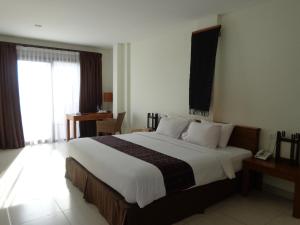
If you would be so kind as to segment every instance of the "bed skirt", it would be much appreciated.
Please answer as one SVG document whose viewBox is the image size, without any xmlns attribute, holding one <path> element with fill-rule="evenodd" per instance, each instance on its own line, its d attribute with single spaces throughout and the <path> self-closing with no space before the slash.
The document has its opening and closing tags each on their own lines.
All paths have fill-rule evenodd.
<svg viewBox="0 0 300 225">
<path fill-rule="evenodd" d="M 157 200 L 143 208 L 141 208 L 136 204 L 130 204 L 125 201 L 124 197 L 93 175 L 78 162 L 74 159 L 70 157 L 66 159 L 66 178 L 70 179 L 74 185 L 80 189 L 84 194 L 84 199 L 88 202 L 96 205 L 100 213 L 107 221 L 111 225 L 167 225 L 175 223 L 194 214 L 204 212 L 205 208 L 223 199 L 240 190 L 241 182 L 241 173 L 238 173 L 236 178 L 232 180 L 228 179 L 211 183 L 206 185 L 167 195 L 166 197 Z"/>
</svg>

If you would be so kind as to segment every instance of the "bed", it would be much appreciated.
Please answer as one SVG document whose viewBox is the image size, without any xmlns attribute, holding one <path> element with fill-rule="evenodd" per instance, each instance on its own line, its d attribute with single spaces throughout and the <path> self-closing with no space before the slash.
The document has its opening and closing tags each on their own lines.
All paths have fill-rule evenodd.
<svg viewBox="0 0 300 225">
<path fill-rule="evenodd" d="M 208 206 L 225 198 L 239 189 L 241 177 L 242 160 L 249 157 L 258 150 L 259 129 L 239 126 L 235 126 L 226 150 L 219 151 L 209 150 L 183 141 L 170 138 L 158 134 L 145 132 L 115 136 L 119 139 L 132 142 L 150 149 L 181 159 L 191 165 L 195 179 L 194 183 L 181 190 L 169 191 L 163 184 L 163 178 L 155 166 L 141 160 L 133 160 L 132 157 L 118 151 L 111 151 L 110 147 L 98 142 L 94 139 L 85 138 L 70 142 L 70 156 L 66 160 L 66 177 L 84 193 L 84 197 L 87 201 L 96 205 L 101 213 L 111 225 L 130 225 L 171 224 L 196 213 L 203 212 Z"/>
</svg>

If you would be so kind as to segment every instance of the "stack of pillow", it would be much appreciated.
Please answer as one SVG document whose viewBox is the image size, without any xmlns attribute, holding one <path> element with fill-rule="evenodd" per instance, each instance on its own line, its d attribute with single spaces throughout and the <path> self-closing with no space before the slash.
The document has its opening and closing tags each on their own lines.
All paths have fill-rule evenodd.
<svg viewBox="0 0 300 225">
<path fill-rule="evenodd" d="M 230 138 L 232 132 L 235 126 L 231 124 L 217 123 L 205 120 L 201 120 L 201 122 L 195 121 L 191 121 L 187 119 L 179 117 L 163 117 L 160 122 L 156 131 L 157 133 L 161 134 L 175 138 L 181 138 L 185 141 L 195 144 L 211 148 L 222 148 L 226 147 Z"/>
</svg>

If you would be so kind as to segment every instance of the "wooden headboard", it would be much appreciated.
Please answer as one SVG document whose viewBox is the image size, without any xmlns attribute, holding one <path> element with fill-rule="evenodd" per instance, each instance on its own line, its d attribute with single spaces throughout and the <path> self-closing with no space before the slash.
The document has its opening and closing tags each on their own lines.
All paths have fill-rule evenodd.
<svg viewBox="0 0 300 225">
<path fill-rule="evenodd" d="M 254 153 L 255 155 L 258 150 L 259 146 L 259 142 L 260 128 L 256 128 L 241 126 L 235 126 L 229 141 L 228 145 L 238 147 L 247 149 L 252 151 L 253 155 Z"/>
</svg>

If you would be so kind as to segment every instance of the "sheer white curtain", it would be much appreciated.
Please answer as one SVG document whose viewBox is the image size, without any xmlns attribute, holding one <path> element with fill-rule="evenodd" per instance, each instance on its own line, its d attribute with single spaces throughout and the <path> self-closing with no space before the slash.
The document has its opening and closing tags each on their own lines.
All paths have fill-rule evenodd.
<svg viewBox="0 0 300 225">
<path fill-rule="evenodd" d="M 80 71 L 79 54 L 78 52 L 65 51 L 30 47 L 17 46 L 18 60 L 18 66 L 19 86 L 21 109 L 22 118 L 25 140 L 28 143 L 51 142 L 66 139 L 66 127 L 65 114 L 78 112 L 79 110 Z M 78 127 L 76 132 L 79 132 Z"/>
</svg>

